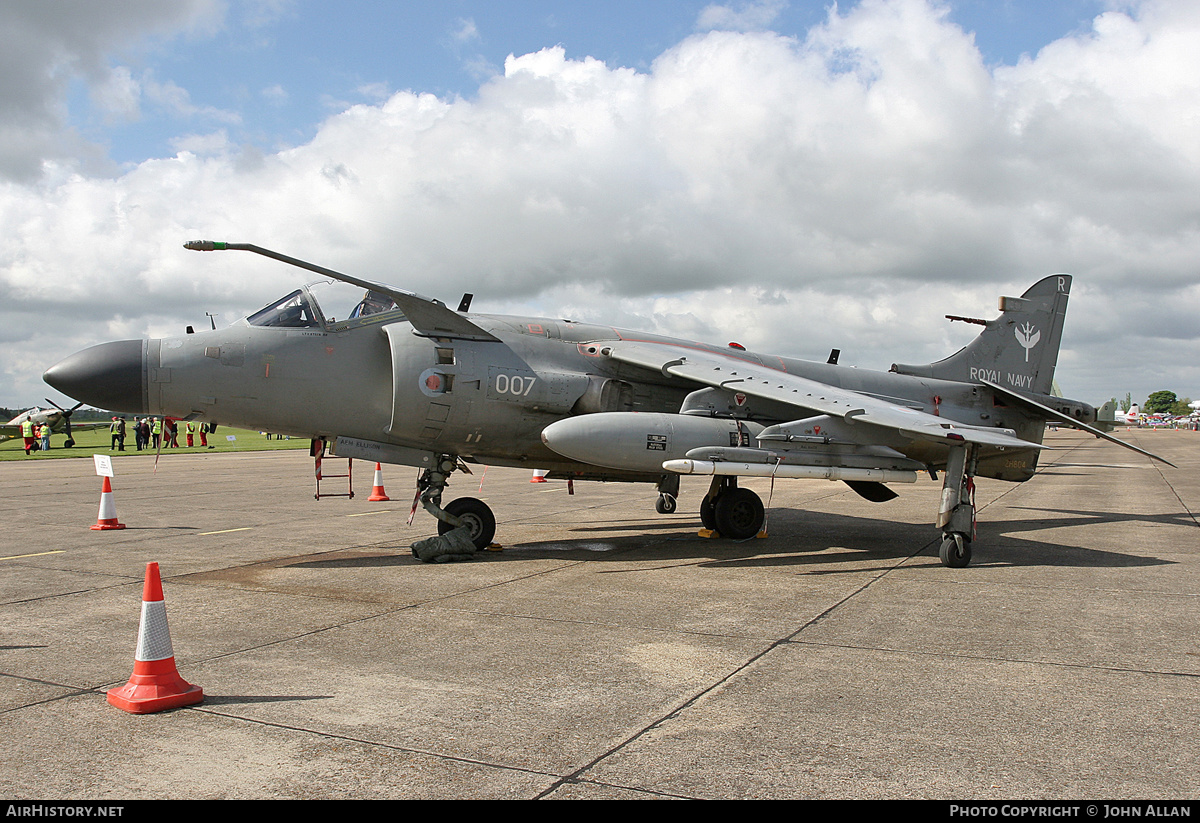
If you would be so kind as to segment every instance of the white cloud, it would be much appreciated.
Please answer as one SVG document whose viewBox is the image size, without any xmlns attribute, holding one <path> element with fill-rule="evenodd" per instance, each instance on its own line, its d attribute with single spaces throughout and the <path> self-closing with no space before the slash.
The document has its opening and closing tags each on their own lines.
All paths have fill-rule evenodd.
<svg viewBox="0 0 1200 823">
<path fill-rule="evenodd" d="M 226 130 L 219 130 L 208 134 L 191 134 L 176 138 L 171 141 L 172 147 L 181 153 L 187 153 L 199 155 L 214 155 L 227 152 L 232 148 Z"/>
<path fill-rule="evenodd" d="M 703 31 L 711 30 L 758 31 L 770 27 L 778 17 L 779 13 L 788 5 L 784 0 L 759 0 L 755 2 L 742 2 L 732 5 L 710 4 L 701 11 L 697 21 L 696 28 Z"/>
<path fill-rule="evenodd" d="M 1136 397 L 1162 387 L 1199 397 L 1200 159 L 1193 129 L 1200 116 L 1200 19 L 1188 4 L 1143 3 L 1130 14 L 1106 12 L 1088 32 L 1059 41 L 1012 67 L 985 67 L 971 37 L 923 0 L 866 1 L 843 14 L 836 9 L 802 41 L 759 30 L 700 32 L 663 53 L 646 73 L 566 57 L 561 47 L 513 57 L 469 101 L 398 92 L 380 104 L 344 106 L 305 144 L 268 156 L 240 154 L 214 134 L 180 143 L 177 157 L 147 161 L 118 178 L 87 177 L 52 163 L 41 181 L 0 186 L 0 286 L 6 294 L 0 325 L 12 404 L 41 397 L 40 371 L 72 350 L 118 336 L 171 333 L 205 322 L 203 312 L 249 312 L 306 278 L 294 270 L 247 255 L 195 255 L 180 246 L 194 237 L 245 241 L 451 301 L 472 290 L 478 311 L 548 313 L 822 359 L 836 346 L 845 362 L 874 367 L 934 360 L 964 344 L 973 328 L 945 323 L 941 315 L 993 316 L 997 294 L 1016 294 L 1046 274 L 1066 270 L 1078 275 L 1059 377 L 1067 394 L 1094 402 L 1131 390 Z"/>
<path fill-rule="evenodd" d="M 464 19 L 459 18 L 456 22 L 454 29 L 451 32 L 451 37 L 456 43 L 461 44 L 480 41 L 481 37 L 473 19 L 468 18 Z"/>
<path fill-rule="evenodd" d="M 148 34 L 168 35 L 220 25 L 224 5 L 217 0 L 126 0 L 118 4 L 96 3 L 89 0 L 60 0 L 54 3 L 14 2 L 0 4 L 0 31 L 4 31 L 4 48 L 0 50 L 0 178 L 30 182 L 39 176 L 44 161 L 68 162 L 79 153 L 79 139 L 67 132 L 65 100 L 69 83 L 78 76 L 88 79 L 95 100 L 109 116 L 131 119 L 138 117 L 139 83 L 127 67 L 109 65 L 106 55 Z"/>
<path fill-rule="evenodd" d="M 279 84 L 274 84 L 261 90 L 261 96 L 269 105 L 277 107 L 285 105 L 289 99 L 288 92 Z"/>
<path fill-rule="evenodd" d="M 140 115 L 141 85 L 133 76 L 127 67 L 119 66 L 109 72 L 106 78 L 92 86 L 91 95 L 96 104 L 111 117 L 135 121 Z"/>
</svg>

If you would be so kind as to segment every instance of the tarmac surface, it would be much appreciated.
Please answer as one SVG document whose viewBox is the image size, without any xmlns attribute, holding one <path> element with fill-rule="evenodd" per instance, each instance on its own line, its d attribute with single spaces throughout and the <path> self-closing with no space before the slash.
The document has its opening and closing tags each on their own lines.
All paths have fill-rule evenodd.
<svg viewBox="0 0 1200 823">
<path fill-rule="evenodd" d="M 925 478 L 888 503 L 867 503 L 841 483 L 742 481 L 770 500 L 769 538 L 738 542 L 698 538 L 696 508 L 705 482 L 685 477 L 678 514 L 656 515 L 652 487 L 620 484 L 529 484 L 530 471 L 494 469 L 453 479 L 447 497 L 482 496 L 496 512 L 502 551 L 451 564 L 420 564 L 409 544 L 434 532 L 434 520 L 422 511 L 406 526 L 416 469 L 384 466 L 389 503 L 369 502 L 373 465 L 355 462 L 355 497 L 317 500 L 307 452 L 178 455 L 115 460 L 114 501 L 125 531 L 94 531 L 101 485 L 90 459 L 0 463 L 0 740 L 0 796 L 13 799 L 274 798 L 709 798 L 1190 799 L 1200 798 L 1200 433 L 1123 431 L 1116 434 L 1172 460 L 1176 470 L 1078 432 L 1050 432 L 1040 475 L 1026 484 L 978 481 L 979 532 L 970 568 L 942 568 L 934 519 L 940 485 Z M 130 715 L 107 704 L 103 693 L 130 678 L 146 562 L 160 563 L 174 652 L 182 676 L 205 689 L 203 704 L 152 715 Z"/>
</svg>

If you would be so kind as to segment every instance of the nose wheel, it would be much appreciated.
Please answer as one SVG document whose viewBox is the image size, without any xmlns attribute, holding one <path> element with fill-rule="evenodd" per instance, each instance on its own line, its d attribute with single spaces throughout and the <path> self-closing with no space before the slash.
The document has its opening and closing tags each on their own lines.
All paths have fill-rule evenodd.
<svg viewBox="0 0 1200 823">
<path fill-rule="evenodd" d="M 455 499 L 443 507 L 440 502 L 449 477 L 456 469 L 471 473 L 465 465 L 453 455 L 440 455 L 435 468 L 426 469 L 417 481 L 419 502 L 427 511 L 438 519 L 438 537 L 413 545 L 414 555 L 422 559 L 439 558 L 443 555 L 461 555 L 466 551 L 487 549 L 495 536 L 496 522 L 493 513 L 484 501 L 468 497 Z M 430 541 L 430 545 L 421 545 Z"/>
<path fill-rule="evenodd" d="M 446 514 L 458 519 L 468 530 L 471 541 L 479 551 L 485 549 L 492 543 L 495 534 L 496 524 L 494 514 L 485 502 L 474 498 L 466 497 L 456 499 L 447 504 L 443 510 Z M 457 527 L 449 521 L 438 519 L 438 534 L 444 534 Z"/>
</svg>

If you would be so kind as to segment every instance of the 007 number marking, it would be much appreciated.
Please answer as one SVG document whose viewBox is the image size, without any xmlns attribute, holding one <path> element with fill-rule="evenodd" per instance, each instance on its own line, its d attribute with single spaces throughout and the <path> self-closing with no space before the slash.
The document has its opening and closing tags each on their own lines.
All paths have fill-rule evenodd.
<svg viewBox="0 0 1200 823">
<path fill-rule="evenodd" d="M 526 377 L 518 375 L 510 375 L 501 373 L 495 375 L 494 389 L 497 394 L 524 397 L 529 395 L 537 381 L 537 377 Z"/>
</svg>

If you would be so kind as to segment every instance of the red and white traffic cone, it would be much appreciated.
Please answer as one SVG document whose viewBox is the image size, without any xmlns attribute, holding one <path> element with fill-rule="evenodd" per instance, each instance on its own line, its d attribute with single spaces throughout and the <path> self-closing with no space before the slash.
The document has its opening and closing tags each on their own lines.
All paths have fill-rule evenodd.
<svg viewBox="0 0 1200 823">
<path fill-rule="evenodd" d="M 529 482 L 532 483 L 543 483 L 547 482 L 546 477 L 548 470 L 542 470 L 538 469 L 533 471 L 533 475 Z"/>
<path fill-rule="evenodd" d="M 372 492 L 368 499 L 369 502 L 380 501 L 389 501 L 390 499 L 386 494 L 383 485 L 381 463 L 377 462 L 375 468 L 373 486 Z"/>
<path fill-rule="evenodd" d="M 91 526 L 91 530 L 101 530 L 122 529 L 126 528 L 125 524 L 118 522 L 110 480 L 109 476 L 104 476 L 98 514 L 98 520 L 96 524 Z"/>
<path fill-rule="evenodd" d="M 204 699 L 202 689 L 183 680 L 177 670 L 171 644 L 159 569 L 157 562 L 147 563 L 140 625 L 133 674 L 125 686 L 107 691 L 107 701 L 115 707 L 131 713 L 151 713 L 198 703 Z"/>
</svg>

